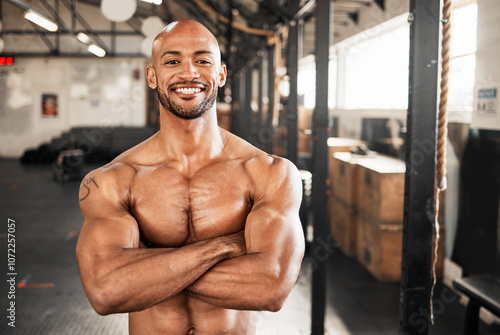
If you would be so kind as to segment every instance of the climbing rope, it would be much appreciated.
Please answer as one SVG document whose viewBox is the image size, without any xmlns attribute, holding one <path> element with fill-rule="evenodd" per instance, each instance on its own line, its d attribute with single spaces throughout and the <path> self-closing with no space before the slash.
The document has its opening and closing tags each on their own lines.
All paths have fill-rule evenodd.
<svg viewBox="0 0 500 335">
<path fill-rule="evenodd" d="M 441 21 L 443 25 L 442 28 L 441 54 L 441 71 L 440 96 L 438 118 L 438 132 L 436 162 L 436 179 L 437 183 L 436 187 L 434 209 L 435 210 L 434 225 L 433 257 L 432 272 L 432 283 L 430 299 L 430 311 L 432 325 L 434 323 L 433 298 L 437 278 L 436 273 L 436 267 L 438 256 L 440 233 L 439 214 L 440 216 L 440 198 L 443 191 L 447 189 L 446 170 L 446 153 L 447 131 L 448 122 L 447 117 L 448 78 L 449 70 L 451 30 L 450 20 L 451 12 L 451 0 L 443 0 L 442 17 Z"/>
</svg>

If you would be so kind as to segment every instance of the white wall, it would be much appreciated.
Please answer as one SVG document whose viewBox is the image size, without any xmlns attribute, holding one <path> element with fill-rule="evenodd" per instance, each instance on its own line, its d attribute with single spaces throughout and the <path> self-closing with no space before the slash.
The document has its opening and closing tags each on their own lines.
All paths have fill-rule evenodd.
<svg viewBox="0 0 500 335">
<path fill-rule="evenodd" d="M 330 117 L 338 117 L 339 126 L 338 130 L 339 132 L 338 136 L 348 138 L 361 139 L 362 129 L 362 120 L 366 118 L 386 118 L 396 120 L 401 120 L 406 125 L 406 120 L 407 110 L 376 110 L 378 109 L 370 110 L 346 110 L 336 109 L 330 112 Z"/>
<path fill-rule="evenodd" d="M 0 71 L 0 158 L 19 158 L 27 148 L 37 148 L 41 143 L 46 142 L 75 126 L 142 126 L 146 124 L 146 103 L 145 60 L 139 58 L 133 59 L 105 59 L 33 58 L 16 58 L 14 66 L 1 66 Z M 56 94 L 58 98 L 58 115 L 54 117 L 42 117 L 42 98 L 43 94 Z"/>
<path fill-rule="evenodd" d="M 500 19 L 500 1 L 496 0 L 478 0 L 478 15 L 477 38 L 476 65 L 476 77 L 475 86 L 476 90 L 473 117 L 472 127 L 476 128 L 500 130 L 500 99 L 498 96 L 500 93 Z M 497 97 L 490 99 L 478 98 L 478 89 L 496 89 Z M 491 104 L 486 111 L 480 111 L 477 106 L 483 102 Z"/>
</svg>

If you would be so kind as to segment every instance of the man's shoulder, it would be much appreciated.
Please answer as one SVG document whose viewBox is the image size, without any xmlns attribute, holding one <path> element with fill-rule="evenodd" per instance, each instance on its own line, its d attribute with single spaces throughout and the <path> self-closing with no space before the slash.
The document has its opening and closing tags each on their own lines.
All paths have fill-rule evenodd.
<svg viewBox="0 0 500 335">
<path fill-rule="evenodd" d="M 237 155 L 251 175 L 260 180 L 270 178 L 290 178 L 295 179 L 298 175 L 298 170 L 294 164 L 290 161 L 288 159 L 267 153 L 252 145 L 246 141 L 236 136 L 231 134 L 231 152 Z"/>
<path fill-rule="evenodd" d="M 109 190 L 113 189 L 115 190 L 128 189 L 136 173 L 136 169 L 132 165 L 118 161 L 113 161 L 105 165 L 91 171 L 82 179 L 82 185 L 94 184 L 97 188 Z"/>
</svg>

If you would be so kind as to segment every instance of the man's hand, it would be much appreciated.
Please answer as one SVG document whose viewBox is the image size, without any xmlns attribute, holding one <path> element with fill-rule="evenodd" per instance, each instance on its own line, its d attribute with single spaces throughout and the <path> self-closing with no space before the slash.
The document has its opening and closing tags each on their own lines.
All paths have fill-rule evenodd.
<svg viewBox="0 0 500 335">
<path fill-rule="evenodd" d="M 231 254 L 232 258 L 240 256 L 246 255 L 247 253 L 244 235 L 244 231 L 239 232 L 223 236 L 220 237 L 223 243 L 233 248 L 234 250 Z"/>
</svg>

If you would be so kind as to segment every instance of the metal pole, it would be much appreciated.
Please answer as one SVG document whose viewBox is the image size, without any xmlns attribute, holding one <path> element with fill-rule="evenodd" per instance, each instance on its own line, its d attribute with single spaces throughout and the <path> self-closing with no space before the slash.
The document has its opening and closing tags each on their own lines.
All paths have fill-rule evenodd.
<svg viewBox="0 0 500 335">
<path fill-rule="evenodd" d="M 317 267 L 312 274 L 312 302 L 311 317 L 312 321 L 311 330 L 311 335 L 324 335 L 324 327 L 326 295 L 326 269 L 329 250 L 323 250 L 319 257 L 317 250 L 323 249 L 320 241 L 324 243 L 329 234 L 327 210 L 327 193 L 328 151 L 327 145 L 328 109 L 328 86 L 329 50 L 332 43 L 332 33 L 333 21 L 331 13 L 332 5 L 332 0 L 318 0 L 316 7 L 316 104 L 313 116 L 313 128 L 314 146 L 313 159 L 314 163 L 312 197 L 314 206 L 313 211 L 314 237 L 311 249 Z"/>
<path fill-rule="evenodd" d="M 72 12 L 71 19 L 71 32 L 74 34 L 76 30 L 76 1 L 78 0 L 72 0 L 71 3 L 71 14 Z"/>
<path fill-rule="evenodd" d="M 234 71 L 231 80 L 231 94 L 232 102 L 231 121 L 230 128 L 232 133 L 239 136 L 240 132 L 240 126 L 239 128 L 240 120 L 241 101 L 240 88 L 240 78 Z"/>
<path fill-rule="evenodd" d="M 264 65 L 263 67 L 264 57 L 263 52 L 264 51 L 260 50 L 258 60 L 259 58 L 258 67 L 258 115 L 257 128 L 255 132 L 258 147 L 261 148 L 263 147 L 263 143 L 262 143 L 259 135 L 263 128 L 263 104 L 264 88 L 263 84 L 264 76 Z"/>
<path fill-rule="evenodd" d="M 253 135 L 253 112 L 251 107 L 252 93 L 253 71 L 253 66 L 248 66 L 245 72 L 245 85 L 244 83 L 245 104 L 243 107 L 243 123 L 242 134 L 243 139 L 248 140 L 251 144 L 255 144 L 253 140 L 252 141 Z"/>
<path fill-rule="evenodd" d="M 112 21 L 111 24 L 111 53 L 112 55 L 116 55 L 116 22 Z"/>
<path fill-rule="evenodd" d="M 298 131 L 297 122 L 298 118 L 297 114 L 298 108 L 297 80 L 298 74 L 298 62 L 302 55 L 303 23 L 299 20 L 295 20 L 290 23 L 288 46 L 288 68 L 287 70 L 290 82 L 290 91 L 287 103 L 286 119 L 287 131 L 287 158 L 294 163 L 297 163 Z M 300 4 L 300 0 L 293 0 L 291 6 L 294 12 L 298 11 Z"/>
<path fill-rule="evenodd" d="M 400 334 L 410 335 L 415 334 L 424 335 L 428 334 L 428 329 L 431 293 L 431 260 L 433 239 L 436 154 L 437 118 L 438 67 L 440 2 L 433 0 L 410 0 L 410 46 L 409 101 L 407 120 L 405 195 L 404 208 L 402 270 L 400 302 Z"/>
<path fill-rule="evenodd" d="M 267 59 L 268 81 L 268 100 L 269 100 L 267 113 L 266 124 L 266 153 L 273 153 L 274 132 L 273 123 L 273 116 L 275 105 L 275 88 L 274 84 L 275 78 L 275 46 L 272 45 L 268 47 Z"/>
</svg>

